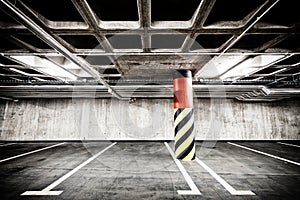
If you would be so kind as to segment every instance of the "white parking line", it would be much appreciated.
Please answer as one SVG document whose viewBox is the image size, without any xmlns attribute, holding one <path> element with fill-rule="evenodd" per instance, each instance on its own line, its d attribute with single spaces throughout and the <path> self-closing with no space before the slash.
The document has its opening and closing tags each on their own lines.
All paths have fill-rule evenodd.
<svg viewBox="0 0 300 200">
<path fill-rule="evenodd" d="M 17 144 L 15 143 L 8 143 L 6 144 L 1 144 L 0 147 L 14 145 L 12 144 Z"/>
<path fill-rule="evenodd" d="M 21 194 L 21 195 L 25 196 L 26 195 L 59 195 L 64 191 L 51 191 L 51 190 L 71 176 L 83 167 L 95 159 L 110 148 L 118 142 L 115 142 L 110 145 L 93 156 L 66 174 L 51 184 L 42 190 L 40 191 L 27 191 Z"/>
<path fill-rule="evenodd" d="M 164 143 L 171 155 L 177 166 L 180 170 L 180 171 L 185 179 L 191 190 L 177 190 L 178 194 L 181 195 L 201 195 L 201 193 L 195 184 L 192 179 L 189 175 L 180 161 L 175 158 L 174 153 L 170 147 L 167 142 L 164 142 Z"/>
<path fill-rule="evenodd" d="M 202 161 L 197 158 L 196 157 L 196 162 L 200 165 L 213 177 L 231 194 L 234 195 L 255 195 L 252 191 L 248 190 L 236 190 L 228 183 L 222 178 L 217 174 Z"/>
<path fill-rule="evenodd" d="M 0 160 L 0 163 L 11 160 L 17 158 L 31 154 L 42 151 L 48 149 L 58 146 L 65 144 L 65 142 L 57 144 L 54 145 L 39 149 L 25 153 L 18 155 L 8 158 Z"/>
<path fill-rule="evenodd" d="M 236 144 L 234 143 L 229 142 L 227 143 L 241 148 L 242 148 L 246 149 L 250 151 L 251 151 L 264 155 L 280 160 L 293 164 L 300 166 L 300 163 L 293 161 L 283 158 L 270 154 L 264 152 L 249 148 L 250 147 L 244 147 L 246 146 Z"/>
<path fill-rule="evenodd" d="M 276 143 L 288 146 L 296 147 L 300 148 L 300 146 L 292 144 L 280 142 L 278 142 Z"/>
</svg>

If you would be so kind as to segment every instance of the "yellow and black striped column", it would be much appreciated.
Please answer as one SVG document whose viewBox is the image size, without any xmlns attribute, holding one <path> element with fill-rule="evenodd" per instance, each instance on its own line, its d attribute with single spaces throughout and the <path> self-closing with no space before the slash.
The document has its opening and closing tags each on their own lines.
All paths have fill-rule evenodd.
<svg viewBox="0 0 300 200">
<path fill-rule="evenodd" d="M 174 74 L 173 80 L 174 92 L 174 121 L 175 143 L 175 158 L 182 160 L 194 160 L 196 155 L 195 154 L 195 136 L 193 131 L 194 127 L 193 101 L 192 80 L 192 75 L 190 70 L 177 70 Z"/>
</svg>

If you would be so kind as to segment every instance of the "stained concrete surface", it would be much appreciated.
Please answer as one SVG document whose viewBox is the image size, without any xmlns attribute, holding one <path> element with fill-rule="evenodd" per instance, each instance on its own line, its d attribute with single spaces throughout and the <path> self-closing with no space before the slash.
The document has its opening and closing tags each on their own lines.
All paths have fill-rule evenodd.
<svg viewBox="0 0 300 200">
<path fill-rule="evenodd" d="M 202 194 L 201 196 L 191 195 L 178 195 L 176 190 L 186 190 L 190 189 L 163 142 L 119 142 L 57 186 L 53 190 L 64 190 L 60 196 L 20 196 L 23 192 L 43 189 L 112 143 L 108 141 L 104 142 L 69 142 L 56 147 L 0 163 L 0 191 L 1 199 L 81 199 L 192 199 L 296 199 L 300 194 L 300 166 L 278 160 L 230 145 L 226 142 L 196 142 L 197 157 L 201 160 L 215 172 L 237 190 L 250 190 L 256 194 L 255 196 L 233 196 L 204 169 L 196 161 L 186 162 L 181 162 Z M 298 162 L 300 157 L 300 148 L 281 145 L 275 142 L 234 142 L 248 147 Z M 10 157 L 55 144 L 44 142 L 36 142 L 32 143 L 18 143 L 7 146 L 0 146 L 1 159 Z M 174 144 L 170 141 L 169 145 L 173 148 Z M 294 140 L 293 144 L 300 144 Z"/>
<path fill-rule="evenodd" d="M 141 140 L 147 139 L 154 140 L 173 140 L 173 99 L 137 99 L 135 103 L 130 104 L 126 101 L 117 101 L 113 99 L 34 99 L 32 100 L 22 100 L 18 102 L 0 102 L 0 139 L 5 140 L 110 140 L 132 140 L 136 139 Z M 300 101 L 294 100 L 286 101 L 246 103 L 227 99 L 194 99 L 195 127 L 195 135 L 198 140 L 300 140 L 300 117 L 299 113 L 300 109 Z"/>
</svg>

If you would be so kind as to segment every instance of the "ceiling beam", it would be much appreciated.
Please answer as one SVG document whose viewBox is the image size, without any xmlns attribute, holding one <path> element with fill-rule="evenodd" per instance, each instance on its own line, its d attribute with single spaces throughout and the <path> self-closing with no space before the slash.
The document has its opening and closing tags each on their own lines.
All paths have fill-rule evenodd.
<svg viewBox="0 0 300 200">
<path fill-rule="evenodd" d="M 194 37 L 195 32 L 196 34 L 197 29 L 201 28 L 202 29 L 205 22 L 214 5 L 216 1 L 217 0 L 202 0 L 199 5 L 199 6 L 196 11 L 192 19 L 192 27 L 191 27 L 193 31 L 191 34 L 191 37 Z"/>
<path fill-rule="evenodd" d="M 79 56 L 87 56 L 85 55 L 94 56 L 121 56 L 125 54 L 127 55 L 125 56 L 170 56 L 174 55 L 174 53 L 166 52 L 161 52 L 157 51 L 152 53 L 130 52 L 116 52 L 110 53 L 102 52 L 85 51 L 85 52 L 81 53 L 83 52 L 74 53 L 72 54 Z M 227 56 L 225 55 L 231 56 L 235 55 L 236 56 L 247 55 L 251 56 L 262 55 L 300 55 L 300 52 L 280 51 L 276 51 L 272 52 L 228 52 L 222 55 Z M 47 51 L 49 50 L 38 52 L 30 52 L 22 50 L 18 50 L 20 51 L 8 51 L 0 52 L 1 55 L 8 56 L 19 56 L 23 55 L 24 56 L 28 55 L 45 56 L 58 56 L 58 53 L 55 51 Z M 202 55 L 213 56 L 217 56 L 221 54 L 220 52 L 202 51 L 195 51 L 191 52 L 180 52 L 176 53 L 176 55 L 181 56 L 198 56 Z"/>
<path fill-rule="evenodd" d="M 181 28 L 165 28 L 161 27 L 153 29 L 154 28 L 148 28 L 149 34 L 170 34 L 178 32 L 184 34 L 189 34 L 193 33 L 198 34 L 232 34 L 236 35 L 240 33 L 240 29 L 233 27 L 224 28 L 222 24 L 226 24 L 226 22 L 221 22 L 217 27 L 210 27 L 200 28 L 196 27 L 195 29 L 189 28 L 179 29 Z M 276 27 L 269 25 L 262 25 L 259 27 L 254 27 L 246 33 L 253 34 L 284 34 L 288 33 L 295 34 L 300 32 L 294 27 Z M 78 27 L 78 30 L 75 24 L 73 28 L 50 29 L 53 34 L 62 34 L 81 35 L 94 34 L 94 31 L 87 27 L 83 28 Z M 124 34 L 125 31 L 127 35 L 128 34 L 133 34 L 131 35 L 141 34 L 145 31 L 142 27 L 134 29 L 129 28 L 127 29 L 113 28 L 101 29 L 97 31 L 102 35 L 111 34 Z M 6 27 L 3 29 L 4 26 L 0 26 L 0 35 L 10 35 L 16 33 L 16 29 L 19 34 L 28 34 L 27 28 L 23 26 L 13 27 Z"/>
<path fill-rule="evenodd" d="M 99 25 L 99 21 L 98 17 L 94 13 L 86 0 L 72 0 L 72 2 L 85 21 L 93 31 L 94 35 L 101 45 L 105 51 L 106 53 L 110 53 L 114 52 L 112 45 L 110 43 L 103 33 L 102 33 L 100 28 Z M 115 67 L 121 75 L 123 73 L 117 61 L 117 58 L 114 56 L 108 56 L 111 61 L 113 62 Z"/>
<path fill-rule="evenodd" d="M 144 31 L 141 34 L 142 42 L 143 52 L 150 52 L 151 46 L 151 37 L 149 33 L 149 30 L 151 26 L 151 4 L 150 0 L 139 0 L 137 1 L 138 5 L 138 12 L 140 24 L 140 28 Z"/>
<path fill-rule="evenodd" d="M 96 70 L 92 68 L 89 64 L 70 52 L 69 50 L 62 45 L 49 33 L 27 16 L 20 10 L 14 5 L 7 0 L 0 0 L 0 3 L 1 7 L 6 8 L 3 10 L 9 11 L 8 14 L 15 19 L 20 23 L 27 27 L 29 30 L 43 41 L 63 55 L 68 59 L 73 62 L 87 72 L 94 78 L 102 84 L 107 88 L 109 93 L 110 93 L 119 99 L 123 100 L 124 98 L 122 97 L 112 89 L 110 85 L 104 80 Z M 127 97 L 126 100 L 128 100 Z"/>
<path fill-rule="evenodd" d="M 234 37 L 232 41 L 226 46 L 220 55 L 220 56 L 226 52 L 242 38 L 257 22 L 267 13 L 280 1 L 278 0 L 274 1 L 276 2 L 271 1 L 261 8 L 261 14 L 255 18 L 254 17 L 256 16 L 253 16 L 253 21 L 250 20 L 241 30 L 242 32 Z"/>
</svg>

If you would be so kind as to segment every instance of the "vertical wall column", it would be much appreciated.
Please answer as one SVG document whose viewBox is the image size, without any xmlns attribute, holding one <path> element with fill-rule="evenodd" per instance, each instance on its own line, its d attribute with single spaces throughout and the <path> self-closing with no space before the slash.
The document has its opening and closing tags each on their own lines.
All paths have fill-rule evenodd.
<svg viewBox="0 0 300 200">
<path fill-rule="evenodd" d="M 192 77 L 191 70 L 176 70 L 173 76 L 174 96 L 174 121 L 175 143 L 175 158 L 182 160 L 191 160 L 195 159 L 195 136 L 193 131 L 194 127 L 193 101 Z"/>
</svg>

